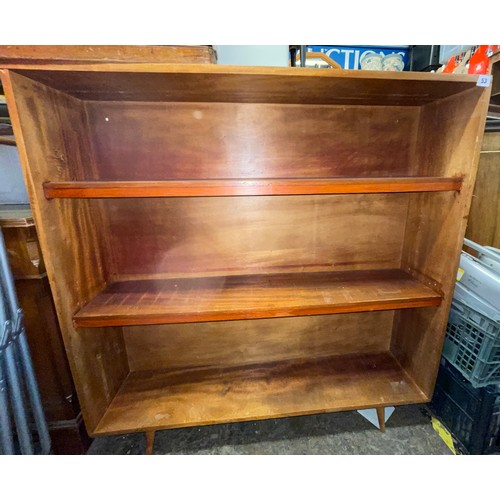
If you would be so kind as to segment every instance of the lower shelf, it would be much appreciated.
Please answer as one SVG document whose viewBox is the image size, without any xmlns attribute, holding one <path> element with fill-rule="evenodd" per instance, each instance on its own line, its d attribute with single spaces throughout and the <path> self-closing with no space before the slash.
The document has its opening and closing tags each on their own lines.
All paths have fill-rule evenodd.
<svg viewBox="0 0 500 500">
<path fill-rule="evenodd" d="M 97 435 L 192 426 L 310 414 L 372 407 L 424 402 L 428 399 L 404 371 L 390 353 L 378 353 L 330 357 L 311 360 L 297 360 L 247 366 L 160 371 L 131 372 L 114 398 L 93 434 Z"/>
</svg>

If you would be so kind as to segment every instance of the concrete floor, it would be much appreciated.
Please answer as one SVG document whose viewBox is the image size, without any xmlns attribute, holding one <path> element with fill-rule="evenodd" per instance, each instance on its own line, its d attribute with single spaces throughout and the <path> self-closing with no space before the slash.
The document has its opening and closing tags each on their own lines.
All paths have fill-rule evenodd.
<svg viewBox="0 0 500 500">
<path fill-rule="evenodd" d="M 448 455 L 452 453 L 433 429 L 423 406 L 413 405 L 397 407 L 386 425 L 386 432 L 382 433 L 355 411 L 228 424 L 159 431 L 155 437 L 154 454 L 224 455 L 241 454 L 273 455 L 290 454 L 362 455 L 373 454 L 404 455 L 408 454 L 425 455 Z M 87 454 L 145 454 L 145 436 L 141 433 L 95 438 Z"/>
</svg>

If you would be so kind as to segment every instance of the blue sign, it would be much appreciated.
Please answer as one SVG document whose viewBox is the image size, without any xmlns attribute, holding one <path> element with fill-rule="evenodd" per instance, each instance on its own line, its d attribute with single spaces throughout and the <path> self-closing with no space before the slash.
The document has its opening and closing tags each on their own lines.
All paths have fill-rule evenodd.
<svg viewBox="0 0 500 500">
<path fill-rule="evenodd" d="M 344 69 L 360 69 L 360 60 L 364 53 L 378 53 L 385 56 L 391 54 L 396 53 L 401 55 L 406 69 L 408 68 L 409 62 L 409 48 L 399 47 L 366 46 L 316 45 L 307 45 L 307 52 L 320 52 L 325 54 L 339 64 Z"/>
</svg>

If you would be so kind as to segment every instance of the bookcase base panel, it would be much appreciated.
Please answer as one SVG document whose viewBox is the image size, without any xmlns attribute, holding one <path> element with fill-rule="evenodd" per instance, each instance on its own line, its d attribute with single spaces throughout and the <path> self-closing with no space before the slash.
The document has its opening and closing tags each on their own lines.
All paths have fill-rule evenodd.
<svg viewBox="0 0 500 500">
<path fill-rule="evenodd" d="M 142 371 L 130 372 L 93 433 L 95 435 L 122 433 L 284 417 L 365 408 L 426 402 L 427 398 L 407 375 L 393 356 L 387 352 L 327 357 L 310 360 L 299 360 L 231 367 L 199 367 L 190 369 Z"/>
</svg>

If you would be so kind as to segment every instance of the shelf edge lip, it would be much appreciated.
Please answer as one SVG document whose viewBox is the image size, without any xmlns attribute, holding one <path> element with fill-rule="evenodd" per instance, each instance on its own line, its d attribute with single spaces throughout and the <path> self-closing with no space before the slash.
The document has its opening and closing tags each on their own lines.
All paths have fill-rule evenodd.
<svg viewBox="0 0 500 500">
<path fill-rule="evenodd" d="M 468 83 L 475 86 L 480 75 L 472 74 L 457 74 L 427 73 L 406 71 L 400 72 L 348 70 L 327 70 L 319 68 L 294 68 L 287 66 L 272 67 L 268 66 L 248 66 L 196 63 L 141 63 L 119 62 L 73 63 L 32 63 L 12 62 L 2 59 L 0 63 L 0 69 L 16 71 L 32 71 L 57 72 L 61 71 L 76 72 L 80 71 L 90 72 L 117 73 L 126 72 L 180 74 L 199 74 L 229 76 L 254 76 L 258 77 L 283 76 L 295 78 L 306 77 L 315 77 L 337 79 L 351 79 L 403 81 L 446 82 L 455 83 Z"/>
<path fill-rule="evenodd" d="M 75 328 L 85 328 L 113 326 L 131 326 L 192 323 L 243 320 L 323 315 L 405 309 L 428 307 L 436 307 L 440 305 L 443 298 L 436 293 L 435 295 L 416 299 L 398 299 L 377 303 L 340 304 L 336 305 L 303 307 L 291 309 L 277 309 L 273 311 L 265 310 L 255 310 L 235 312 L 177 314 L 150 314 L 125 316 L 121 315 L 111 316 L 79 316 L 79 312 L 72 317 Z"/>
<path fill-rule="evenodd" d="M 106 198 L 148 198 L 177 197 L 218 197 L 263 196 L 314 195 L 350 194 L 397 193 L 461 191 L 464 178 L 458 177 L 445 178 L 441 177 L 395 177 L 393 178 L 309 178 L 299 179 L 295 178 L 239 179 L 215 179 L 152 181 L 76 181 L 44 182 L 43 188 L 46 199 L 74 198 L 79 199 Z"/>
<path fill-rule="evenodd" d="M 132 433 L 149 431 L 153 430 L 157 431 L 161 430 L 176 429 L 230 423 L 266 420 L 273 418 L 282 418 L 312 415 L 318 415 L 328 413 L 334 413 L 342 411 L 350 411 L 362 409 L 370 409 L 379 406 L 383 407 L 426 403 L 430 401 L 428 397 L 420 396 L 412 398 L 388 400 L 381 404 L 348 405 L 340 407 L 330 407 L 326 409 L 316 410 L 307 410 L 287 413 L 285 416 L 271 417 L 267 416 L 234 418 L 230 420 L 222 420 L 215 423 L 211 421 L 202 421 L 181 425 L 175 424 L 171 426 L 166 425 L 156 426 L 148 426 L 136 427 L 130 426 L 114 429 L 109 425 L 99 423 L 90 435 L 94 437 L 117 435 L 127 433 Z"/>
</svg>

